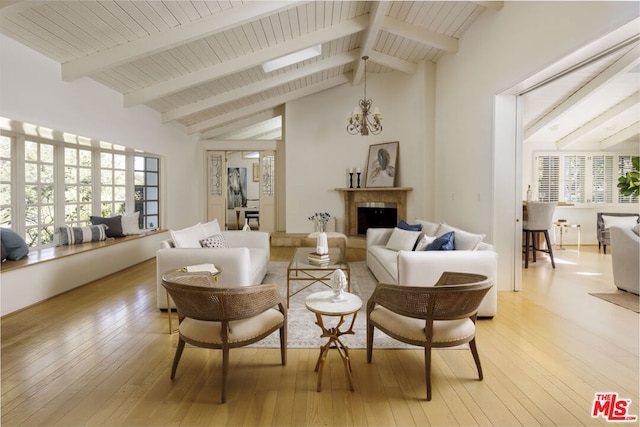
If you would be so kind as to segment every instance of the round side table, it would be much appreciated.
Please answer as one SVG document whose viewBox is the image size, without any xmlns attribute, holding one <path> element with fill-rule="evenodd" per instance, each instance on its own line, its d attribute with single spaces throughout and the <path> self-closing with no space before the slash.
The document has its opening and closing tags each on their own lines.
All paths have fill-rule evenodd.
<svg viewBox="0 0 640 427">
<path fill-rule="evenodd" d="M 322 330 L 321 338 L 328 338 L 328 342 L 320 347 L 320 353 L 314 371 L 318 373 L 317 392 L 321 391 L 323 367 L 329 350 L 332 345 L 337 349 L 342 359 L 349 383 L 351 391 L 355 391 L 353 380 L 351 373 L 351 367 L 348 347 L 341 341 L 340 336 L 350 334 L 354 334 L 353 328 L 358 310 L 362 307 L 362 300 L 356 295 L 349 293 L 344 293 L 344 299 L 336 302 L 332 301 L 333 291 L 323 291 L 314 293 L 308 296 L 305 301 L 305 307 L 316 315 L 316 323 Z M 327 328 L 324 323 L 322 316 L 331 316 L 340 318 L 335 327 Z M 340 330 L 340 328 L 345 322 L 345 316 L 353 315 L 348 330 Z"/>
</svg>

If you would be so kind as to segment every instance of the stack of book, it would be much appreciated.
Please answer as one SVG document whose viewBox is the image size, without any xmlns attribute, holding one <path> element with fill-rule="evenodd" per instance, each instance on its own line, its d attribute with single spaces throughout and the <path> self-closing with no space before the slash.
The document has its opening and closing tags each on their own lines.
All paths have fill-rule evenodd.
<svg viewBox="0 0 640 427">
<path fill-rule="evenodd" d="M 315 252 L 313 252 L 308 254 L 308 260 L 310 264 L 320 266 L 325 266 L 329 264 L 330 260 L 329 254 L 319 254 Z"/>
</svg>

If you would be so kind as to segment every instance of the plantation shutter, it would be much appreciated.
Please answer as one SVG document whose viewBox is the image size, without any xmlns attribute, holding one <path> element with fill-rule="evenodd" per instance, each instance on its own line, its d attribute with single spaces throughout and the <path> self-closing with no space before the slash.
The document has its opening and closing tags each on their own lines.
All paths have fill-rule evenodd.
<svg viewBox="0 0 640 427">
<path fill-rule="evenodd" d="M 536 157 L 537 165 L 537 184 L 538 200 L 545 202 L 557 202 L 559 198 L 560 166 L 560 157 L 557 155 L 540 155 Z"/>
<path fill-rule="evenodd" d="M 626 175 L 626 173 L 633 170 L 632 161 L 632 156 L 622 156 L 622 155 L 618 157 L 618 177 L 621 176 Z M 626 203 L 624 204 L 633 203 L 638 203 L 638 197 L 630 196 L 625 196 L 618 192 L 618 203 Z M 617 178 L 616 181 L 617 184 Z"/>
<path fill-rule="evenodd" d="M 585 179 L 586 157 L 585 155 L 569 155 L 564 157 L 564 182 L 563 201 L 567 203 L 585 203 L 586 198 L 585 195 Z"/>
<path fill-rule="evenodd" d="M 614 170 L 613 166 L 614 162 L 614 157 L 611 155 L 596 155 L 592 157 L 592 188 L 591 203 L 613 203 L 614 183 L 617 181 L 614 177 Z"/>
</svg>

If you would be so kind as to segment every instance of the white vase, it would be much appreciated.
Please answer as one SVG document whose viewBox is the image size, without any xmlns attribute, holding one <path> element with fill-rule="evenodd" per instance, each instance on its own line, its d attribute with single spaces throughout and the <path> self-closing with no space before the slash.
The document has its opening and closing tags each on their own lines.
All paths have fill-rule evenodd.
<svg viewBox="0 0 640 427">
<path fill-rule="evenodd" d="M 324 254 L 328 254 L 328 243 L 327 236 L 325 232 L 320 232 L 317 238 L 316 253 L 320 254 L 320 255 Z"/>
</svg>

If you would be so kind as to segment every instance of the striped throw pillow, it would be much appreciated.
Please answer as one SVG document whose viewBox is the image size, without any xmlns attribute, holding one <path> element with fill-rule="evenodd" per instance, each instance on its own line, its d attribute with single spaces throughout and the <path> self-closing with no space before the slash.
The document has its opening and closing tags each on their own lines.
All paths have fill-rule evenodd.
<svg viewBox="0 0 640 427">
<path fill-rule="evenodd" d="M 106 232 L 107 227 L 104 223 L 103 224 L 95 225 L 80 227 L 61 227 L 56 230 L 58 234 L 58 245 L 69 245 L 79 243 L 105 240 L 107 239 Z"/>
</svg>

